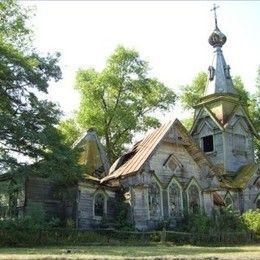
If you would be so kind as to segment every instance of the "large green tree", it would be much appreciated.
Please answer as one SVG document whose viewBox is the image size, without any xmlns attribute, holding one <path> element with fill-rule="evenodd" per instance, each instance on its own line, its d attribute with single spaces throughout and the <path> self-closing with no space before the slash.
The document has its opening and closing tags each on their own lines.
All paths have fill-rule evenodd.
<svg viewBox="0 0 260 260">
<path fill-rule="evenodd" d="M 62 143 L 63 137 L 61 132 L 54 126 L 58 124 L 60 112 L 55 104 L 39 97 L 39 94 L 47 94 L 50 79 L 56 81 L 61 78 L 61 71 L 58 65 L 59 54 L 43 56 L 39 55 L 33 46 L 31 39 L 32 33 L 28 28 L 27 24 L 31 12 L 27 9 L 21 7 L 18 2 L 12 0 L 0 1 L 0 110 L 0 174 L 12 176 L 13 183 L 26 173 L 34 173 L 43 176 L 52 176 L 59 180 L 75 182 L 80 174 L 80 172 L 74 163 L 77 158 L 76 152 L 72 151 Z"/>
<path fill-rule="evenodd" d="M 105 68 L 100 72 L 93 69 L 79 70 L 76 77 L 76 89 L 79 90 L 81 97 L 80 107 L 76 116 L 76 120 L 82 129 L 95 127 L 104 142 L 109 159 L 112 163 L 122 152 L 125 145 L 131 143 L 134 134 L 140 131 L 144 131 L 149 128 L 158 126 L 159 122 L 151 113 L 158 110 L 163 111 L 168 110 L 175 102 L 176 97 L 175 93 L 168 88 L 162 83 L 156 79 L 148 76 L 148 63 L 141 59 L 137 51 L 119 46 L 107 60 Z M 69 131 L 68 121 L 66 127 Z"/>
</svg>

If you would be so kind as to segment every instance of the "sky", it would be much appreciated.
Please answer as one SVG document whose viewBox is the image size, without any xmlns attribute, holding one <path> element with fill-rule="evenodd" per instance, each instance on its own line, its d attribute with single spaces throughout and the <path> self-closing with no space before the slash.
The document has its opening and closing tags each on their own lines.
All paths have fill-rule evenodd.
<svg viewBox="0 0 260 260">
<path fill-rule="evenodd" d="M 260 23 L 260 2 L 255 1 L 133 1 L 21 1 L 24 6 L 36 6 L 35 15 L 31 21 L 34 32 L 34 45 L 40 53 L 44 54 L 48 52 L 52 53 L 57 51 L 61 53 L 60 65 L 64 78 L 57 83 L 50 82 L 48 98 L 60 105 L 65 117 L 71 116 L 78 107 L 80 101 L 78 92 L 74 88 L 75 76 L 78 69 L 94 68 L 100 72 L 104 67 L 106 60 L 113 52 L 118 45 L 136 49 L 142 58 L 149 62 L 151 76 L 155 77 L 179 94 L 182 86 L 190 83 L 199 71 L 206 71 L 213 57 L 213 49 L 208 43 L 208 38 L 214 27 L 214 15 L 210 10 L 215 2 L 218 7 L 217 12 L 219 29 L 227 36 L 227 41 L 223 48 L 223 52 L 227 63 L 231 68 L 231 75 L 240 75 L 248 91 L 252 93 L 254 89 L 257 68 L 260 64 L 260 35 L 259 31 Z M 177 118 L 181 119 L 187 116 L 188 112 L 181 109 L 179 103 L 175 108 L 163 116 L 158 113 L 158 118 L 162 122 Z"/>
</svg>

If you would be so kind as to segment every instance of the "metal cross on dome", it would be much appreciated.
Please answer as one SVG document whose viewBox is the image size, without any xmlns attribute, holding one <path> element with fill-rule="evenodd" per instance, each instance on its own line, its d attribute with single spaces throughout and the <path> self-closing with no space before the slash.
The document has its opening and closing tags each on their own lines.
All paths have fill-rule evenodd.
<svg viewBox="0 0 260 260">
<path fill-rule="evenodd" d="M 213 8 L 209 11 L 214 11 L 215 23 L 215 27 L 218 28 L 217 23 L 217 18 L 216 9 L 220 8 L 218 7 L 220 6 L 216 6 L 215 2 L 213 5 Z"/>
</svg>

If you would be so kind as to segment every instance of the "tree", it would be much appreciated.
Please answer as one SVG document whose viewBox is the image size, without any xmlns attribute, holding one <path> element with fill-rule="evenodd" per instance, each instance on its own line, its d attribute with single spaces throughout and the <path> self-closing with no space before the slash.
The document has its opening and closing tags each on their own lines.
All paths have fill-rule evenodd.
<svg viewBox="0 0 260 260">
<path fill-rule="evenodd" d="M 199 103 L 200 99 L 203 95 L 206 86 L 207 78 L 207 73 L 203 72 L 199 72 L 193 80 L 191 84 L 183 86 L 183 88 L 181 96 L 180 95 L 182 106 L 186 109 L 191 109 L 196 105 Z"/>
<path fill-rule="evenodd" d="M 115 51 L 108 59 L 105 67 L 100 73 L 93 69 L 79 70 L 76 77 L 76 89 L 80 91 L 81 97 L 80 107 L 76 116 L 76 120 L 83 129 L 95 127 L 105 144 L 106 149 L 110 162 L 114 161 L 122 152 L 125 144 L 129 144 L 132 140 L 134 134 L 139 131 L 144 131 L 151 127 L 155 127 L 159 125 L 159 121 L 150 114 L 156 110 L 167 111 L 175 102 L 176 94 L 156 79 L 148 77 L 148 63 L 140 58 L 138 53 L 134 50 L 119 46 Z"/>
<path fill-rule="evenodd" d="M 58 65 L 59 54 L 40 56 L 34 48 L 31 40 L 32 32 L 25 26 L 30 16 L 30 11 L 21 7 L 16 1 L 10 0 L 0 2 L 0 100 L 0 173 L 11 176 L 12 181 L 16 183 L 20 176 L 24 176 L 26 173 L 37 174 L 43 176 L 58 176 L 62 172 L 65 179 L 75 183 L 76 179 L 80 176 L 80 170 L 74 166 L 77 151 L 72 151 L 62 143 L 63 137 L 62 133 L 54 126 L 58 124 L 60 112 L 55 104 L 46 100 L 38 98 L 39 93 L 47 94 L 50 79 L 56 81 L 61 78 L 61 71 Z M 72 176 L 71 170 L 76 174 Z"/>
</svg>

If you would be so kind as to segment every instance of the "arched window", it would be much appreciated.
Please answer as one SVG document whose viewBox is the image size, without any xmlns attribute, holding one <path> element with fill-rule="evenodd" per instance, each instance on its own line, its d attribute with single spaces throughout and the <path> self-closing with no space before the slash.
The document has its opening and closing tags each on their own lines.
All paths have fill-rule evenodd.
<svg viewBox="0 0 260 260">
<path fill-rule="evenodd" d="M 179 184 L 175 181 L 173 181 L 170 185 L 168 190 L 169 194 L 169 211 L 170 217 L 177 217 L 181 215 L 183 207 L 182 196 L 182 190 Z"/>
<path fill-rule="evenodd" d="M 256 209 L 260 209 L 260 194 L 257 195 L 259 196 L 257 196 L 255 201 Z"/>
<path fill-rule="evenodd" d="M 193 182 L 193 184 L 192 182 L 188 188 L 187 194 L 188 196 L 188 205 L 189 213 L 191 213 L 195 214 L 199 213 L 201 209 L 200 200 L 200 191 L 197 185 Z"/>
<path fill-rule="evenodd" d="M 227 208 L 228 207 L 233 208 L 233 199 L 230 193 L 227 193 L 225 199 L 225 203 Z"/>
<path fill-rule="evenodd" d="M 94 213 L 95 217 L 103 217 L 105 213 L 105 198 L 104 194 L 100 193 L 97 193 L 94 198 Z"/>
<path fill-rule="evenodd" d="M 150 184 L 148 188 L 148 195 L 149 211 L 150 219 L 160 219 L 161 217 L 162 212 L 161 211 L 161 193 L 160 188 L 158 184 L 154 179 Z"/>
<path fill-rule="evenodd" d="M 256 208 L 259 209 L 260 209 L 260 198 L 258 198 L 258 200 L 256 202 Z"/>
</svg>

